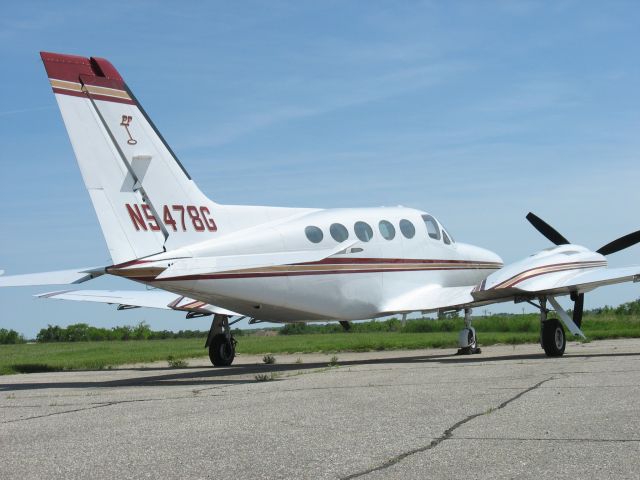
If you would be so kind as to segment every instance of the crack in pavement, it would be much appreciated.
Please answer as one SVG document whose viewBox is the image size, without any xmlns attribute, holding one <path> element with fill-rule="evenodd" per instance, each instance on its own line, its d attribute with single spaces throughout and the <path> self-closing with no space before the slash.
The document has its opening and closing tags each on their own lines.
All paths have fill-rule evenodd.
<svg viewBox="0 0 640 480">
<path fill-rule="evenodd" d="M 430 450 L 452 437 L 454 431 L 463 425 L 478 417 L 489 414 L 502 409 L 511 403 L 528 393 L 538 388 L 545 383 L 556 378 L 550 377 L 522 391 L 493 408 L 486 411 L 473 414 L 457 422 L 446 430 L 437 438 L 431 441 L 428 445 L 416 448 L 400 454 L 393 457 L 381 464 L 377 466 L 339 478 L 342 480 L 349 480 L 373 473 L 390 467 L 397 464 L 406 458 L 412 455 Z"/>
<path fill-rule="evenodd" d="M 137 403 L 157 401 L 161 401 L 178 400 L 188 398 L 194 398 L 193 394 L 189 395 L 161 398 L 154 398 L 136 399 L 100 402 L 94 402 L 89 406 L 68 410 L 53 412 L 46 414 L 9 420 L 1 421 L 0 424 L 5 424 L 14 423 L 37 419 L 61 415 L 80 412 L 90 410 L 129 403 Z M 204 395 L 199 398 L 215 397 L 221 395 Z"/>
<path fill-rule="evenodd" d="M 583 442 L 606 443 L 636 443 L 640 442 L 640 439 L 602 438 L 604 439 L 590 438 L 558 438 L 554 437 L 550 438 L 537 438 L 533 437 L 529 438 L 523 437 L 458 437 L 451 438 L 451 440 L 470 440 L 493 441 L 551 441 L 574 442 Z"/>
<path fill-rule="evenodd" d="M 0 422 L 0 424 L 6 424 L 19 422 L 48 417 L 66 414 L 95 409 L 104 407 L 112 405 L 109 403 L 105 403 L 98 405 L 93 405 L 93 406 L 57 412 L 53 412 L 46 414 L 28 417 L 16 419 L 9 420 Z"/>
</svg>

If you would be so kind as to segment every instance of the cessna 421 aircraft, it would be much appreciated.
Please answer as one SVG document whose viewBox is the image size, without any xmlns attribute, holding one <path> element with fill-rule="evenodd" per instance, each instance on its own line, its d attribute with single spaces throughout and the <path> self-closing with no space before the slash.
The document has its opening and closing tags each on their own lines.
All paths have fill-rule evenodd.
<svg viewBox="0 0 640 480">
<path fill-rule="evenodd" d="M 38 295 L 47 298 L 116 304 L 119 308 L 152 307 L 187 312 L 187 318 L 214 315 L 206 344 L 213 365 L 228 366 L 234 360 L 236 343 L 229 326 L 245 316 L 256 322 L 340 321 L 346 329 L 349 321 L 416 312 L 465 311 L 465 326 L 459 337 L 462 353 L 478 352 L 475 331 L 471 324 L 471 308 L 483 305 L 510 301 L 531 303 L 540 310 L 542 347 L 548 356 L 561 356 L 565 352 L 565 327 L 574 335 L 585 337 L 580 329 L 585 293 L 603 285 L 640 280 L 640 267 L 607 268 L 606 256 L 640 242 L 640 231 L 622 237 L 595 251 L 573 244 L 531 212 L 526 218 L 556 246 L 506 266 L 494 252 L 456 241 L 437 219 L 425 212 L 409 208 L 319 209 L 220 205 L 210 200 L 200 191 L 113 65 L 104 59 L 41 52 L 41 56 L 112 259 L 113 265 L 36 274 L 0 277 L 0 286 L 78 284 L 105 274 L 120 276 L 155 288 L 143 291 L 66 290 Z M 574 302 L 572 317 L 559 305 L 555 297 L 569 294 Z M 547 318 L 549 304 L 560 319 Z"/>
</svg>

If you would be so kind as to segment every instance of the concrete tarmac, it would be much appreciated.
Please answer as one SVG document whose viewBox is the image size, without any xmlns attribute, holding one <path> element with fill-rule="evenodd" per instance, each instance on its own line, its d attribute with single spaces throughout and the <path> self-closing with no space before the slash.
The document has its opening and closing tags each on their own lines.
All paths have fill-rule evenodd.
<svg viewBox="0 0 640 480">
<path fill-rule="evenodd" d="M 261 356 L 242 356 L 228 369 L 213 369 L 200 358 L 183 369 L 169 369 L 165 363 L 112 370 L 32 374 L 0 377 L 0 479 L 78 478 L 107 479 L 117 478 L 348 479 L 548 478 L 595 479 L 640 478 L 640 339 L 567 344 L 567 354 L 561 358 L 546 358 L 538 345 L 485 347 L 480 355 L 455 357 L 449 349 L 339 354 L 339 367 L 327 367 L 331 354 L 277 355 L 276 365 L 263 365 Z M 273 372 L 275 380 L 259 382 L 255 376 Z"/>
</svg>

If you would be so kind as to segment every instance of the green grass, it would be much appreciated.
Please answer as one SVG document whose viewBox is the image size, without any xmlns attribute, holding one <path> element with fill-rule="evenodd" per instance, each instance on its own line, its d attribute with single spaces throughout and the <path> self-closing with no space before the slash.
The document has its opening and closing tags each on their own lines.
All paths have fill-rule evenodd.
<svg viewBox="0 0 640 480">
<path fill-rule="evenodd" d="M 171 339 L 168 340 L 130 341 L 54 343 L 7 345 L 0 345 L 0 374 L 17 373 L 28 373 L 40 371 L 53 371 L 85 369 L 89 370 L 102 369 L 117 365 L 165 360 L 170 356 L 178 360 L 206 355 L 206 351 L 203 347 L 205 339 Z"/>
<path fill-rule="evenodd" d="M 87 369 L 103 369 L 123 364 L 165 361 L 170 357 L 175 360 L 207 356 L 203 338 L 157 340 L 59 343 L 0 345 L 0 374 Z M 362 331 L 266 336 L 256 336 L 246 335 L 238 338 L 237 350 L 239 354 L 263 354 L 320 352 L 333 353 L 348 351 L 374 351 L 431 348 L 456 348 L 458 332 L 462 326 L 462 319 L 437 321 L 409 321 L 404 331 Z M 536 315 L 498 316 L 474 320 L 480 345 L 537 343 L 539 324 Z M 640 318 L 632 316 L 599 315 L 585 318 L 584 331 L 590 340 L 613 338 L 631 338 L 640 337 Z"/>
</svg>

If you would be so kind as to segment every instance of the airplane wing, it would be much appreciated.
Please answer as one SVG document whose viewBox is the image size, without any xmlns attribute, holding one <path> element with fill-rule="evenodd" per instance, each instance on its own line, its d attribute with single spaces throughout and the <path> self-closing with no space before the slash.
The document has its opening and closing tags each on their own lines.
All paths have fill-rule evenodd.
<svg viewBox="0 0 640 480">
<path fill-rule="evenodd" d="M 76 269 L 57 271 L 28 274 L 5 276 L 0 273 L 0 287 L 34 286 L 51 285 L 78 284 L 98 277 L 105 274 L 105 267 L 90 267 L 88 268 Z"/>
<path fill-rule="evenodd" d="M 407 313 L 419 311 L 426 313 L 440 310 L 456 310 L 466 308 L 472 308 L 495 303 L 509 302 L 518 299 L 533 299 L 543 295 L 567 295 L 573 292 L 584 293 L 602 286 L 631 281 L 636 282 L 640 281 L 640 266 L 619 268 L 604 268 L 592 271 L 583 272 L 560 272 L 538 276 L 522 282 L 516 287 L 496 287 L 485 289 L 485 282 L 475 286 L 453 287 L 443 287 L 439 285 L 428 285 L 409 291 L 387 303 L 383 308 L 384 312 L 389 314 L 400 313 Z"/>
<path fill-rule="evenodd" d="M 124 309 L 140 307 L 174 310 L 206 314 L 219 314 L 233 316 L 240 316 L 240 314 L 203 302 L 161 290 L 136 291 L 120 290 L 68 290 L 39 294 L 35 296 L 41 298 L 112 304 L 118 305 L 120 309 Z"/>
<path fill-rule="evenodd" d="M 632 281 L 636 282 L 640 281 L 640 266 L 613 268 L 605 268 L 589 271 L 575 271 L 549 273 L 529 278 L 522 281 L 516 287 L 510 286 L 509 280 L 487 289 L 484 282 L 472 293 L 474 300 L 479 301 L 491 300 L 502 301 L 509 300 L 515 297 L 534 297 L 542 295 L 565 295 L 573 292 L 584 293 L 603 286 Z"/>
</svg>

